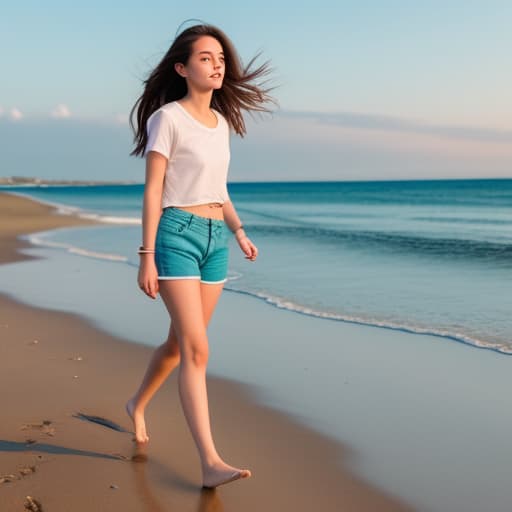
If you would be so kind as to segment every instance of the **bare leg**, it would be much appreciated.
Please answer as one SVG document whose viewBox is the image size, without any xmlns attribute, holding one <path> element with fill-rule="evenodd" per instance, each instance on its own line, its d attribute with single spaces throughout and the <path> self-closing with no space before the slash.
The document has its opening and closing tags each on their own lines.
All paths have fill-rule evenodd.
<svg viewBox="0 0 512 512">
<path fill-rule="evenodd" d="M 208 342 L 205 323 L 203 319 L 203 312 L 201 286 L 199 282 L 194 280 L 170 280 L 160 282 L 160 293 L 174 323 L 180 349 L 179 392 L 183 410 L 192 435 L 198 449 L 201 461 L 203 476 L 203 487 L 214 487 L 237 479 L 251 476 L 250 471 L 236 468 L 225 463 L 217 453 L 211 433 L 206 382 L 206 370 L 208 359 Z M 220 292 L 222 285 L 203 285 L 210 287 L 214 291 L 217 286 Z"/>
<path fill-rule="evenodd" d="M 149 364 L 142 382 L 138 390 L 132 398 L 126 403 L 126 411 L 134 423 L 135 433 L 135 438 L 138 443 L 146 443 L 149 439 L 146 430 L 144 415 L 145 409 L 148 403 L 180 361 L 180 353 L 179 346 L 175 331 L 171 322 L 167 340 L 155 350 Z M 208 325 L 222 291 L 223 285 L 218 285 L 200 284 L 200 289 L 203 319 L 205 327 Z"/>
<path fill-rule="evenodd" d="M 150 439 L 147 435 L 144 417 L 145 408 L 153 396 L 174 369 L 179 363 L 180 359 L 179 346 L 172 324 L 171 325 L 167 341 L 158 347 L 154 352 L 145 374 L 144 378 L 138 390 L 132 398 L 127 402 L 126 407 L 127 412 L 134 422 L 135 432 L 135 438 L 138 443 L 145 443 Z"/>
</svg>

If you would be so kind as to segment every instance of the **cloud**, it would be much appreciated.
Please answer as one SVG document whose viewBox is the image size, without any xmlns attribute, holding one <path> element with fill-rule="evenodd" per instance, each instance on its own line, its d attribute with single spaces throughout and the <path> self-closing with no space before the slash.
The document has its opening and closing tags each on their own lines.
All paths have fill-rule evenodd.
<svg viewBox="0 0 512 512">
<path fill-rule="evenodd" d="M 339 112 L 335 113 L 281 110 L 276 112 L 276 116 L 314 121 L 322 124 L 335 125 L 342 127 L 355 129 L 413 133 L 443 137 L 462 139 L 477 140 L 483 142 L 503 142 L 508 143 L 512 142 L 512 131 L 478 127 L 451 125 L 439 125 L 417 120 L 411 120 L 390 116 L 374 114 L 365 114 L 350 112 Z"/>
<path fill-rule="evenodd" d="M 235 137 L 232 141 L 233 168 L 262 179 L 274 180 L 286 175 L 288 179 L 312 179 L 315 175 L 322 179 L 411 179 L 481 177 L 511 177 L 512 144 L 487 138 L 481 139 L 441 136 L 436 132 L 391 129 L 354 127 L 349 124 L 324 122 L 320 116 L 301 116 L 297 113 L 280 116 L 278 111 L 274 116 L 261 119 L 246 118 L 249 137 L 242 141 Z"/>
<path fill-rule="evenodd" d="M 67 118 L 71 117 L 71 113 L 67 105 L 63 104 L 59 104 L 51 113 L 51 117 L 61 119 Z"/>
<path fill-rule="evenodd" d="M 0 106 L 0 117 L 2 117 L 4 113 L 4 110 L 2 106 Z"/>
<path fill-rule="evenodd" d="M 24 117 L 23 113 L 18 109 L 16 107 L 12 107 L 9 113 L 11 119 L 15 121 L 20 120 Z"/>
</svg>

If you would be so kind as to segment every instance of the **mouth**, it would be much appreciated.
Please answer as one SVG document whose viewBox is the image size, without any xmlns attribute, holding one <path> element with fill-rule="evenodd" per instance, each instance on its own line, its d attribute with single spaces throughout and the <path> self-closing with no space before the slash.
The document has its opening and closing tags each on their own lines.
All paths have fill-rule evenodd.
<svg viewBox="0 0 512 512">
<path fill-rule="evenodd" d="M 218 73 L 211 75 L 210 78 L 222 78 L 222 75 L 219 73 Z"/>
</svg>

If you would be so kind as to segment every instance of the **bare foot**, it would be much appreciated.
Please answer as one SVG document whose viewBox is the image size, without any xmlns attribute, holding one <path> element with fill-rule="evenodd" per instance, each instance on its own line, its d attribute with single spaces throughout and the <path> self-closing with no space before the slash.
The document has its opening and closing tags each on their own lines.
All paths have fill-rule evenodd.
<svg viewBox="0 0 512 512">
<path fill-rule="evenodd" d="M 135 430 L 135 441 L 138 443 L 147 443 L 149 440 L 146 430 L 144 416 L 143 411 L 137 411 L 135 408 L 135 403 L 134 398 L 131 398 L 126 404 L 125 408 L 127 413 L 133 421 Z"/>
<path fill-rule="evenodd" d="M 228 465 L 224 463 L 220 463 L 206 469 L 203 469 L 203 487 L 208 488 L 213 488 L 239 479 L 248 478 L 251 476 L 251 471 L 247 469 L 239 469 Z"/>
</svg>

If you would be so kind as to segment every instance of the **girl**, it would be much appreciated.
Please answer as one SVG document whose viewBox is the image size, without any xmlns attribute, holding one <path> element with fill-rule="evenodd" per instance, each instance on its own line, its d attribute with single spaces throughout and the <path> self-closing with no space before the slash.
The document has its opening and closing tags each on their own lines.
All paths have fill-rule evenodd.
<svg viewBox="0 0 512 512">
<path fill-rule="evenodd" d="M 199 452 L 202 467 L 203 487 L 213 487 L 252 475 L 248 469 L 240 469 L 227 464 L 217 452 L 211 435 L 206 384 L 208 353 L 207 327 L 226 280 L 229 234 L 233 233 L 247 260 L 255 261 L 259 251 L 246 234 L 227 191 L 230 128 L 242 137 L 246 132 L 241 110 L 269 112 L 262 104 L 275 101 L 267 95 L 270 90 L 252 82 L 268 72 L 267 62 L 254 70 L 250 69 L 255 58 L 244 69 L 233 45 L 222 31 L 212 25 L 200 24 L 184 30 L 174 41 L 161 61 L 145 82 L 144 91 L 131 111 L 130 122 L 135 134 L 136 149 L 130 154 L 146 156 L 146 172 L 142 219 L 143 245 L 139 248 L 140 260 L 138 283 L 142 291 L 154 300 L 159 292 L 172 320 L 166 341 L 155 351 L 139 389 L 126 405 L 126 409 L 134 424 L 137 444 L 149 441 L 144 420 L 144 410 L 152 397 L 175 367 L 179 365 L 179 395 L 186 419 Z M 137 130 L 132 119 L 136 109 Z"/>
</svg>

